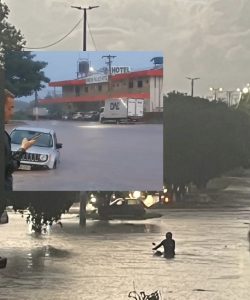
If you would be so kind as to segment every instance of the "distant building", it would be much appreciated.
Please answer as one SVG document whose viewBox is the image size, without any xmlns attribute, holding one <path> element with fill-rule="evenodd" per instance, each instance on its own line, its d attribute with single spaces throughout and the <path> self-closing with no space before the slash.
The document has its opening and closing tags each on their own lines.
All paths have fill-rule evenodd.
<svg viewBox="0 0 250 300">
<path fill-rule="evenodd" d="M 102 105 L 103 107 L 105 99 L 122 97 L 137 98 L 144 99 L 145 107 L 145 112 L 154 112 L 163 110 L 163 96 L 162 92 L 163 82 L 163 70 L 162 66 L 155 66 L 154 68 L 137 71 L 132 71 L 128 68 L 122 67 L 115 67 L 118 69 L 113 69 L 113 74 L 109 75 L 105 72 L 101 73 L 91 73 L 86 76 L 76 79 L 52 82 L 48 83 L 50 87 L 54 87 L 54 95 L 52 92 L 51 97 L 44 99 L 40 99 L 39 101 L 40 105 L 55 104 L 62 106 L 64 112 L 75 110 L 73 111 L 86 111 L 99 109 Z M 62 90 L 62 94 L 58 96 L 56 89 L 59 86 Z"/>
</svg>

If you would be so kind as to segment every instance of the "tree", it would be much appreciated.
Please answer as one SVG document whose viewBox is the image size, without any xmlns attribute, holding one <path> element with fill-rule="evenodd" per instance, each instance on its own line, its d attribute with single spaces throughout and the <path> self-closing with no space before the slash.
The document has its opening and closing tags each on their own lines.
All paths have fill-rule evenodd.
<svg viewBox="0 0 250 300">
<path fill-rule="evenodd" d="M 164 113 L 164 133 L 165 137 L 164 142 L 164 181 L 166 186 L 172 186 L 173 188 L 182 187 L 190 183 L 194 183 L 198 188 L 204 188 L 209 180 L 222 174 L 227 171 L 239 166 L 243 166 L 249 161 L 250 155 L 250 121 L 248 115 L 243 112 L 230 108 L 224 103 L 214 101 L 210 102 L 206 99 L 198 98 L 194 98 L 178 93 L 170 93 L 164 99 L 165 108 Z"/>
<path fill-rule="evenodd" d="M 26 96 L 31 95 L 33 92 L 38 91 L 45 87 L 44 83 L 48 83 L 50 80 L 47 78 L 42 70 L 47 66 L 47 63 L 42 61 L 33 61 L 35 55 L 28 51 L 8 51 L 5 55 L 5 82 L 6 88 L 13 92 L 17 97 Z"/>
<path fill-rule="evenodd" d="M 43 191 L 41 192 L 31 193 L 19 193 L 17 198 L 17 193 L 13 193 L 9 197 L 9 202 L 13 204 L 13 209 L 22 213 L 25 209 L 29 211 L 27 218 L 27 223 L 31 223 L 33 231 L 40 234 L 44 228 L 45 230 L 48 225 L 52 226 L 51 225 L 61 219 L 61 214 L 66 212 L 77 199 L 79 192 L 47 192 Z"/>
<path fill-rule="evenodd" d="M 9 9 L 5 3 L 0 2 L 0 55 L 0 62 L 3 67 L 4 61 L 4 55 L 9 51 L 21 51 L 26 43 L 23 36 L 20 31 L 21 30 L 17 30 L 14 26 L 7 22 L 8 17 L 9 13 Z"/>
</svg>

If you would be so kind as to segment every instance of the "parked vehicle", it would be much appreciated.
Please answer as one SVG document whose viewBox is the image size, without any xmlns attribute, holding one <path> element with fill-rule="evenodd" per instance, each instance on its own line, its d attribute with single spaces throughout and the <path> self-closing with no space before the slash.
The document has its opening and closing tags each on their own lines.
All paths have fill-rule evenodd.
<svg viewBox="0 0 250 300">
<path fill-rule="evenodd" d="M 11 140 L 11 148 L 12 152 L 17 151 L 20 147 L 23 138 L 31 139 L 35 134 L 42 133 L 37 139 L 35 144 L 30 148 L 27 151 L 21 159 L 21 163 L 19 169 L 24 170 L 30 170 L 33 168 L 38 168 L 55 169 L 60 161 L 60 153 L 59 149 L 62 148 L 62 144 L 57 142 L 57 139 L 55 131 L 51 129 L 42 128 L 24 127 L 18 127 L 14 128 L 10 134 Z"/>
<path fill-rule="evenodd" d="M 125 193 L 119 192 L 112 192 L 114 193 L 106 192 L 110 195 L 105 195 L 101 192 L 92 192 L 88 200 L 87 207 L 86 205 L 87 214 L 92 214 L 92 212 L 97 213 L 100 218 L 136 218 L 144 216 L 145 212 L 145 207 L 140 199 L 134 198 L 130 192 Z"/>
<path fill-rule="evenodd" d="M 99 111 L 101 111 L 100 116 L 100 122 L 103 123 L 110 121 L 117 122 L 115 123 L 126 122 L 135 122 L 139 120 L 143 117 L 144 105 L 144 101 L 143 99 L 121 98 L 116 98 L 112 99 L 109 99 L 105 101 L 105 106 Z"/>
<path fill-rule="evenodd" d="M 90 112 L 86 112 L 83 117 L 83 120 L 88 121 L 99 121 L 99 117 L 100 113 L 97 111 L 88 111 Z"/>
<path fill-rule="evenodd" d="M 36 117 L 43 118 L 48 118 L 49 112 L 47 111 L 49 110 L 43 107 L 34 107 L 32 110 L 32 116 L 34 117 L 38 116 Z"/>
<path fill-rule="evenodd" d="M 111 218 L 117 218 L 121 217 L 126 218 L 130 218 L 134 217 L 143 216 L 145 213 L 145 209 L 143 205 L 139 199 L 122 198 L 118 198 L 109 203 L 109 206 L 101 206 L 98 208 L 98 212 L 100 216 L 108 216 Z"/>
<path fill-rule="evenodd" d="M 70 117 L 66 114 L 65 114 L 63 115 L 62 116 L 62 120 L 68 120 L 69 118 Z"/>
<path fill-rule="evenodd" d="M 77 112 L 72 115 L 72 120 L 83 120 L 84 115 L 85 114 L 81 112 Z"/>
<path fill-rule="evenodd" d="M 63 121 L 64 120 L 72 120 L 73 118 L 74 113 L 70 112 L 66 113 L 63 113 L 61 117 Z"/>
</svg>

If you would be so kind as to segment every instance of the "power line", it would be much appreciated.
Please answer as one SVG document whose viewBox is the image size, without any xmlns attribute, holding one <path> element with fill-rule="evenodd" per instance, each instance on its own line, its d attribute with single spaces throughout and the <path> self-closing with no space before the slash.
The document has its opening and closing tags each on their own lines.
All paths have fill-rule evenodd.
<svg viewBox="0 0 250 300">
<path fill-rule="evenodd" d="M 63 37 L 57 41 L 48 45 L 40 47 L 24 47 L 22 48 L 29 49 L 44 49 L 52 46 L 57 44 L 63 40 L 71 34 L 77 27 L 82 21 L 82 17 L 73 28 Z"/>
<path fill-rule="evenodd" d="M 97 50 L 97 48 L 94 40 L 93 37 L 90 27 L 88 21 L 87 24 L 91 38 L 95 49 L 96 52 Z"/>
</svg>

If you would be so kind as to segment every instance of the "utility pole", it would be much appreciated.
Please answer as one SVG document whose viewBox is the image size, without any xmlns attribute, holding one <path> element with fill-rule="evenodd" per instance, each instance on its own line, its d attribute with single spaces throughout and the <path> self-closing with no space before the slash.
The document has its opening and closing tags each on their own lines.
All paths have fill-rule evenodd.
<svg viewBox="0 0 250 300">
<path fill-rule="evenodd" d="M 201 78 L 195 78 L 185 77 L 190 80 L 191 80 L 191 97 L 193 97 L 194 85 L 194 81 L 199 79 Z"/>
<path fill-rule="evenodd" d="M 74 8 L 85 11 L 83 13 L 83 51 L 86 51 L 87 48 L 86 43 L 86 35 L 87 19 L 87 10 L 91 10 L 92 9 L 100 7 L 98 6 L 90 6 L 85 8 L 80 6 L 71 6 L 71 8 Z"/>
<path fill-rule="evenodd" d="M 37 122 L 38 120 L 38 94 L 36 89 L 35 91 L 35 118 Z"/>
<path fill-rule="evenodd" d="M 108 60 L 109 61 L 105 62 L 108 66 L 109 71 L 109 75 L 111 75 L 111 69 L 112 59 L 116 58 L 116 56 L 109 55 L 105 55 L 101 57 L 103 58 L 107 58 Z"/>
<path fill-rule="evenodd" d="M 107 61 L 105 62 L 108 66 L 108 92 L 110 98 L 111 96 L 111 66 L 114 58 L 116 58 L 116 56 L 109 55 L 105 55 L 101 57 L 103 58 L 107 58 Z"/>
<path fill-rule="evenodd" d="M 87 192 L 79 192 L 80 207 L 79 216 L 79 223 L 80 227 L 85 227 L 86 225 L 86 210 L 87 196 Z"/>
</svg>

